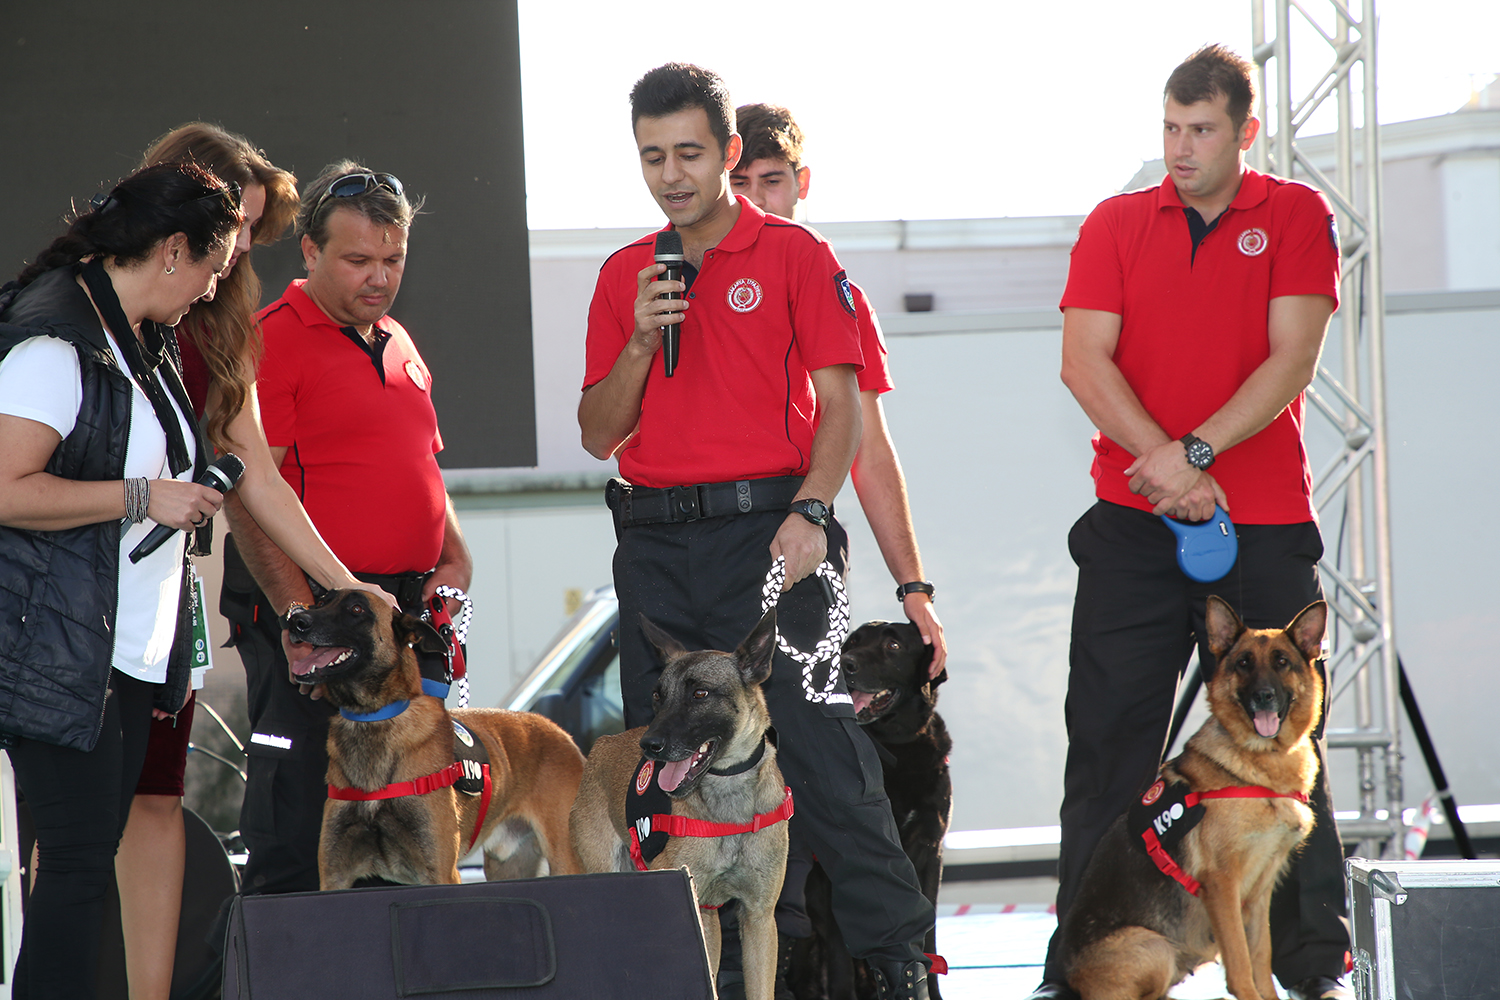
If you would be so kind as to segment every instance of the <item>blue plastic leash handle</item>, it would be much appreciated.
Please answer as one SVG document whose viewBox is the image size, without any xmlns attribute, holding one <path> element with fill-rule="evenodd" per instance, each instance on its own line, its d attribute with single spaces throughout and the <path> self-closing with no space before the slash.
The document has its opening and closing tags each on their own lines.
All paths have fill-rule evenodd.
<svg viewBox="0 0 1500 1000">
<path fill-rule="evenodd" d="M 1179 567 L 1189 578 L 1202 583 L 1214 582 L 1225 576 L 1233 566 L 1237 558 L 1237 536 L 1233 523 L 1225 512 L 1216 505 L 1213 516 L 1207 521 L 1193 523 L 1181 522 L 1163 515 L 1161 519 L 1177 538 L 1176 554 Z"/>
</svg>

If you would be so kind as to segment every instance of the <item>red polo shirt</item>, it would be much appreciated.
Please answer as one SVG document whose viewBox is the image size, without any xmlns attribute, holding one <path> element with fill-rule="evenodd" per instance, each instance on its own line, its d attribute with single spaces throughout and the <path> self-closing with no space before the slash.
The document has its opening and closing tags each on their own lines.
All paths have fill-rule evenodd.
<svg viewBox="0 0 1500 1000">
<path fill-rule="evenodd" d="M 280 468 L 329 547 L 354 572 L 389 574 L 431 570 L 442 549 L 446 512 L 446 490 L 434 455 L 443 448 L 431 399 L 432 378 L 405 330 L 388 315 L 375 324 L 384 348 L 373 357 L 352 328 L 341 328 L 304 293 L 300 278 L 291 283 L 282 297 L 258 313 L 266 343 L 257 381 L 261 415 L 269 445 L 289 448 Z"/>
<path fill-rule="evenodd" d="M 635 484 L 654 487 L 806 474 L 814 430 L 815 401 L 810 372 L 831 365 L 862 365 L 853 292 L 829 245 L 812 229 L 765 213 L 739 195 L 740 214 L 730 232 L 706 255 L 687 295 L 692 303 L 681 326 L 679 363 L 672 378 L 664 378 L 659 353 L 646 380 L 638 429 L 619 454 L 620 475 Z M 654 233 L 618 250 L 603 264 L 589 312 L 584 389 L 606 378 L 633 331 L 638 272 L 654 261 Z"/>
<path fill-rule="evenodd" d="M 1323 195 L 1306 185 L 1246 170 L 1236 197 L 1194 254 L 1183 206 L 1170 176 L 1159 187 L 1118 195 L 1100 204 L 1086 219 L 1072 252 L 1069 275 L 1061 306 L 1113 312 L 1123 318 L 1114 360 L 1145 409 L 1171 438 L 1181 437 L 1219 410 L 1269 354 L 1268 301 L 1279 296 L 1322 294 L 1338 300 L 1339 256 L 1333 212 Z M 1314 520 L 1311 472 L 1303 442 L 1305 400 L 1300 394 L 1262 432 L 1217 455 L 1211 473 L 1225 490 L 1234 521 L 1250 524 L 1296 523 Z M 1093 473 L 1099 499 L 1150 511 L 1152 504 L 1130 492 L 1124 472 L 1134 457 L 1102 433 L 1095 435 Z"/>
<path fill-rule="evenodd" d="M 858 387 L 861 392 L 872 391 L 879 393 L 891 391 L 894 387 L 888 363 L 888 353 L 881 327 L 867 296 L 859 286 L 851 283 L 856 307 L 856 320 L 864 366 L 858 374 Z"/>
</svg>

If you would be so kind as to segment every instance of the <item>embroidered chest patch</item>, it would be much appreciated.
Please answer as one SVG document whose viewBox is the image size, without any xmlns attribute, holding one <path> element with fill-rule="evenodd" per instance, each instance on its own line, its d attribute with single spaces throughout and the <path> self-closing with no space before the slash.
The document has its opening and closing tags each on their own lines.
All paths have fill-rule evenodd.
<svg viewBox="0 0 1500 1000">
<path fill-rule="evenodd" d="M 407 360 L 404 365 L 404 369 L 407 375 L 419 390 L 426 391 L 427 387 L 427 377 L 418 364 L 413 360 Z"/>
<path fill-rule="evenodd" d="M 659 814 L 664 815 L 672 813 L 671 799 L 659 786 L 655 779 L 655 760 L 643 757 L 632 778 L 631 787 L 626 796 L 625 808 L 627 825 L 639 847 L 640 860 L 647 864 L 664 850 L 670 837 L 666 830 L 652 830 L 651 817 Z"/>
<path fill-rule="evenodd" d="M 1241 253 L 1247 256 L 1258 256 L 1267 249 L 1269 242 L 1268 235 L 1265 230 L 1257 227 L 1248 229 L 1241 233 L 1237 241 L 1237 247 Z"/>
<path fill-rule="evenodd" d="M 1187 833 L 1200 822 L 1206 811 L 1202 803 L 1187 804 L 1191 788 L 1184 782 L 1167 783 L 1159 778 L 1139 799 L 1132 803 L 1127 818 L 1127 825 L 1133 842 L 1149 853 L 1150 840 L 1148 833 L 1169 853 L 1173 855 Z"/>
<path fill-rule="evenodd" d="M 479 795 L 483 793 L 485 784 L 484 771 L 490 762 L 486 748 L 469 730 L 456 720 L 452 720 L 454 731 L 454 749 L 455 757 L 463 768 L 463 776 L 454 784 L 457 790 L 468 795 Z"/>
<path fill-rule="evenodd" d="M 761 286 L 754 278 L 739 278 L 730 285 L 727 294 L 728 305 L 735 311 L 741 313 L 747 313 L 757 309 L 763 299 L 763 292 Z"/>
</svg>

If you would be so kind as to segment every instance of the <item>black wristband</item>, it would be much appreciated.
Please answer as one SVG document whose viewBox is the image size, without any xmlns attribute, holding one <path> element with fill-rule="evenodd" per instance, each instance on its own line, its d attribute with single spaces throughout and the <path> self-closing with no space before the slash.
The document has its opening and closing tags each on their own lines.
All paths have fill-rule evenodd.
<svg viewBox="0 0 1500 1000">
<path fill-rule="evenodd" d="M 934 600 L 935 589 L 932 583 L 924 581 L 917 581 L 901 584 L 896 589 L 896 594 L 898 601 L 903 601 L 906 596 L 915 593 L 922 593 L 927 595 L 930 600 Z"/>
</svg>

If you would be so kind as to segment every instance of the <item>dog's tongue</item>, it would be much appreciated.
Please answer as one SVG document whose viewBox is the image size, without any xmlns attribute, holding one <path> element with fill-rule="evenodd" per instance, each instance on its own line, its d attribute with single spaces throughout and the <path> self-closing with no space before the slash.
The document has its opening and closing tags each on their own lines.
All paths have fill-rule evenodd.
<svg viewBox="0 0 1500 1000">
<path fill-rule="evenodd" d="M 1257 731 L 1262 737 L 1270 738 L 1276 735 L 1280 726 L 1280 719 L 1277 711 L 1263 710 L 1254 713 L 1254 723 Z"/>
<path fill-rule="evenodd" d="M 680 785 L 689 770 L 694 758 L 690 757 L 683 760 L 671 762 L 659 762 L 658 783 L 663 790 L 670 792 Z"/>
<path fill-rule="evenodd" d="M 861 714 L 872 703 L 876 696 L 874 693 L 850 690 L 850 693 L 856 714 Z"/>
<path fill-rule="evenodd" d="M 297 645 L 293 647 L 295 652 L 299 652 L 304 649 L 308 650 L 307 655 L 300 657 L 290 665 L 291 672 L 297 676 L 303 676 L 329 664 L 349 649 L 342 647 L 327 647 L 307 645 Z"/>
</svg>

